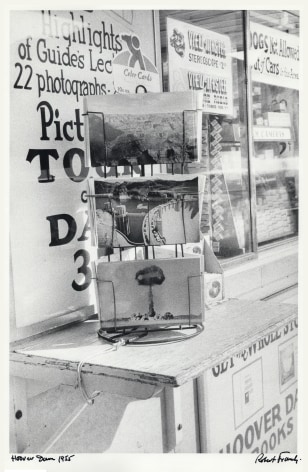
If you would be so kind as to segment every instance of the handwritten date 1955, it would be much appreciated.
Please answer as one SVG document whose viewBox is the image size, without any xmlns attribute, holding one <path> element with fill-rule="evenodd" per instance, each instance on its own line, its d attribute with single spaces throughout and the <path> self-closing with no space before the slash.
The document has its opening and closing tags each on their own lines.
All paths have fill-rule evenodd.
<svg viewBox="0 0 308 472">
<path fill-rule="evenodd" d="M 70 460 L 76 455 L 60 455 L 56 457 L 50 456 L 45 456 L 37 454 L 38 455 L 32 456 L 17 455 L 13 455 L 11 456 L 11 460 L 12 462 L 19 461 L 36 461 L 41 462 L 52 461 L 56 461 L 59 463 L 68 462 L 72 461 Z"/>
</svg>

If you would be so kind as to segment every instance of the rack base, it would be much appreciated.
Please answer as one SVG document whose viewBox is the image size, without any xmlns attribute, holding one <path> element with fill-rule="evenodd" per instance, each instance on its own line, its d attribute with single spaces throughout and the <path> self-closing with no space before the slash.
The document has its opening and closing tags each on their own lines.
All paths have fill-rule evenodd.
<svg viewBox="0 0 308 472">
<path fill-rule="evenodd" d="M 201 324 L 195 324 L 193 325 L 182 325 L 170 326 L 155 328 L 156 327 L 151 328 L 139 327 L 105 330 L 101 327 L 97 332 L 98 336 L 110 343 L 116 343 L 122 340 L 125 344 L 136 345 L 141 345 L 164 344 L 184 341 L 198 335 L 204 330 L 204 326 Z"/>
</svg>

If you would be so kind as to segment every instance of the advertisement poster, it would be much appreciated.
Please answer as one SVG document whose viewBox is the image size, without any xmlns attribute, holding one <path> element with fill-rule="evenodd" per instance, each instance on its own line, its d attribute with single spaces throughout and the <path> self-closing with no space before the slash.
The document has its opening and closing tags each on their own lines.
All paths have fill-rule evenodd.
<svg viewBox="0 0 308 472">
<path fill-rule="evenodd" d="M 297 367 L 298 363 L 297 332 L 297 320 L 292 320 L 276 331 L 254 342 L 242 351 L 218 364 L 205 374 L 207 401 L 206 406 L 208 449 L 212 453 L 231 453 L 274 454 L 280 451 L 289 451 L 295 454 L 297 445 Z"/>
<path fill-rule="evenodd" d="M 114 86 L 117 93 L 135 93 L 160 92 L 160 77 L 157 69 L 151 60 L 142 53 L 142 49 L 139 37 L 136 34 L 130 35 L 124 33 L 120 36 L 123 41 L 123 51 L 116 55 L 113 60 Z"/>
<path fill-rule="evenodd" d="M 232 77 L 231 56 L 231 42 L 228 36 L 220 34 L 186 23 L 169 18 L 167 18 L 167 33 L 169 76 L 169 91 L 203 90 L 204 94 L 203 107 L 204 112 L 209 113 L 229 115 L 233 115 Z"/>
<path fill-rule="evenodd" d="M 88 95 L 115 94 L 113 62 L 114 57 L 126 50 L 128 37 L 138 35 L 140 42 L 139 47 L 145 56 L 155 62 L 155 43 L 153 37 L 153 20 L 151 11 L 135 11 L 128 15 L 112 12 L 86 10 L 80 11 L 38 11 L 12 11 L 10 17 L 10 105 L 10 219 L 14 304 L 17 328 L 79 310 L 93 303 L 92 295 L 93 276 L 91 271 L 90 236 L 86 197 L 87 187 L 86 182 L 91 173 L 97 177 L 104 177 L 102 167 L 88 168 L 85 158 L 85 138 L 83 100 Z M 132 65 L 137 72 L 139 67 L 137 63 Z"/>
<path fill-rule="evenodd" d="M 273 28 L 267 27 L 250 21 L 250 56 L 251 76 L 253 81 L 283 87 L 299 90 L 300 53 L 298 36 L 285 33 Z"/>
</svg>

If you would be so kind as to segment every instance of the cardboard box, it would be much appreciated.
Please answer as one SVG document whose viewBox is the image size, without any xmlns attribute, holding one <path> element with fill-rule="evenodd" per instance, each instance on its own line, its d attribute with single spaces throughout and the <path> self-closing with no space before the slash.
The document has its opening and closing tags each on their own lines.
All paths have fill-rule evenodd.
<svg viewBox="0 0 308 472">
<path fill-rule="evenodd" d="M 298 362 L 297 319 L 292 320 L 259 337 L 257 341 L 255 339 L 248 342 L 243 350 L 237 352 L 227 359 L 219 360 L 214 368 L 206 370 L 204 377 L 205 401 L 203 408 L 206 413 L 206 423 L 207 453 L 241 453 L 245 454 L 252 453 L 256 455 L 262 451 L 272 455 L 281 451 L 291 451 L 295 453 L 297 449 L 297 393 Z M 235 316 L 233 315 L 230 309 L 230 316 Z"/>
</svg>

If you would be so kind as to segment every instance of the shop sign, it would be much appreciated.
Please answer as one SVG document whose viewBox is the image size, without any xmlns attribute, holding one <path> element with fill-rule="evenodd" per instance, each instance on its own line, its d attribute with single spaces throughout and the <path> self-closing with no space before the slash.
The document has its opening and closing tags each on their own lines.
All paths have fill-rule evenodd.
<svg viewBox="0 0 308 472">
<path fill-rule="evenodd" d="M 249 59 L 250 63 L 252 80 L 257 82 L 294 89 L 299 89 L 299 79 L 300 59 L 299 40 L 298 36 L 285 33 L 273 28 L 250 22 L 250 48 Z"/>
<path fill-rule="evenodd" d="M 232 76 L 231 57 L 231 42 L 228 36 L 216 33 L 193 25 L 169 18 L 167 18 L 167 34 L 169 77 L 169 91 L 196 90 L 204 90 L 203 111 L 207 113 L 229 115 L 233 114 Z"/>
<path fill-rule="evenodd" d="M 146 44 L 146 53 L 154 55 L 153 19 L 151 11 L 134 11 L 130 23 L 119 15 L 106 11 L 66 11 L 40 10 L 34 11 L 11 11 L 10 45 L 11 63 L 10 86 L 10 191 L 11 195 L 10 224 L 14 300 L 17 328 L 82 309 L 93 303 L 93 275 L 91 268 L 90 232 L 87 209 L 87 178 L 93 174 L 96 178 L 105 177 L 102 167 L 90 169 L 85 158 L 85 135 L 83 109 L 83 98 L 88 95 L 102 95 L 115 93 L 114 82 L 113 59 L 128 46 L 122 35 L 139 35 L 141 45 Z"/>
<path fill-rule="evenodd" d="M 290 128 L 276 127 L 272 127 L 254 126 L 253 129 L 253 136 L 254 140 L 259 141 L 273 141 L 290 140 L 291 138 L 291 133 Z"/>
<path fill-rule="evenodd" d="M 276 454 L 282 451 L 289 451 L 296 454 L 297 418 L 297 320 L 292 320 L 278 330 L 259 339 L 240 352 L 218 364 L 205 374 L 206 394 L 207 438 L 208 452 L 215 453 L 231 453 Z"/>
<path fill-rule="evenodd" d="M 152 62 L 142 51 L 140 39 L 136 34 L 121 34 L 123 49 L 119 54 L 114 57 L 113 62 L 113 74 L 115 91 L 119 93 L 135 93 L 160 92 L 160 79 L 158 71 L 154 64 Z"/>
</svg>

